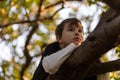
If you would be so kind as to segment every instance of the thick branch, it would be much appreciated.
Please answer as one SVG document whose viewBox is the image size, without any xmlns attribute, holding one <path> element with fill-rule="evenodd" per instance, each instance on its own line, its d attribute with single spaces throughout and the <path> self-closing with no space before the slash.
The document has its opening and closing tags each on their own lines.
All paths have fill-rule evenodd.
<svg viewBox="0 0 120 80">
<path fill-rule="evenodd" d="M 97 63 L 91 66 L 90 70 L 87 74 L 86 76 L 91 76 L 99 74 L 103 74 L 103 73 L 115 71 L 120 70 L 120 59 L 118 60 L 107 62 L 101 63 Z"/>
<path fill-rule="evenodd" d="M 75 64 L 76 62 L 76 64 L 87 63 L 85 62 L 90 63 L 95 61 L 99 58 L 100 58 L 101 55 L 115 46 L 114 43 L 115 43 L 117 38 L 120 33 L 120 15 L 114 19 L 110 22 L 103 23 L 100 27 L 96 29 L 89 35 L 87 39 L 75 52 L 70 59 L 71 62 Z M 81 57 L 78 57 L 79 56 Z"/>
</svg>

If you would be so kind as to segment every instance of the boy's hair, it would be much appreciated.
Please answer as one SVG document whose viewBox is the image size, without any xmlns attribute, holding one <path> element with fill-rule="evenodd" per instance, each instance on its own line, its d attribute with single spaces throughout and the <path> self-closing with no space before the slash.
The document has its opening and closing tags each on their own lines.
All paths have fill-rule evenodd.
<svg viewBox="0 0 120 80">
<path fill-rule="evenodd" d="M 61 37 L 62 35 L 62 33 L 66 23 L 69 23 L 69 26 L 73 26 L 73 25 L 77 26 L 79 25 L 77 24 L 82 22 L 76 18 L 68 18 L 64 20 L 57 26 L 57 27 L 55 31 L 56 38 L 57 37 Z"/>
</svg>

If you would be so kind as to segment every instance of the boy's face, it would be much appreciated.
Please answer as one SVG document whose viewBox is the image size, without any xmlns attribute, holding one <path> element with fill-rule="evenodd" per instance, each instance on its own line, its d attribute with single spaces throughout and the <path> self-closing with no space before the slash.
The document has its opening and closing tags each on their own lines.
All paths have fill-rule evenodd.
<svg viewBox="0 0 120 80">
<path fill-rule="evenodd" d="M 62 33 L 62 36 L 58 38 L 57 39 L 60 44 L 61 46 L 62 44 L 62 48 L 63 48 L 68 45 L 68 44 L 73 43 L 77 45 L 80 45 L 83 41 L 84 32 L 83 34 L 82 24 L 80 23 L 78 23 L 78 26 L 72 25 L 74 26 L 70 26 L 70 24 L 68 23 L 66 23 Z"/>
</svg>

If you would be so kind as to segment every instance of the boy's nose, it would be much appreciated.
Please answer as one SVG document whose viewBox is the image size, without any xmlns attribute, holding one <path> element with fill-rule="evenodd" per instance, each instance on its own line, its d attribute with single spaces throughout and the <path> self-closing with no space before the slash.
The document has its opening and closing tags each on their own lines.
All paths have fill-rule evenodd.
<svg viewBox="0 0 120 80">
<path fill-rule="evenodd" d="M 79 30 L 76 30 L 75 34 L 79 35 L 79 33 L 80 35 Z"/>
</svg>

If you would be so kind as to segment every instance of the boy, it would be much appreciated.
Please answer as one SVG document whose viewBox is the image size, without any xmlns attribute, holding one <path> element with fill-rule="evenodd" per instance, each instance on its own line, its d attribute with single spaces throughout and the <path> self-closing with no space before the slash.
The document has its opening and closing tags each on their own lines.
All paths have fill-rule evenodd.
<svg viewBox="0 0 120 80">
<path fill-rule="evenodd" d="M 84 34 L 83 31 L 83 27 L 81 23 L 78 19 L 74 18 L 69 18 L 67 19 L 66 19 L 60 23 L 57 27 L 55 31 L 56 37 L 57 42 L 55 42 L 47 46 L 44 53 L 43 52 L 42 58 L 39 65 L 36 70 L 35 72 L 32 80 L 49 80 L 48 78 L 48 74 L 49 75 L 53 74 L 57 72 L 64 61 L 71 55 L 72 51 L 76 49 L 83 41 L 84 37 L 83 39 Z M 87 78 L 84 80 L 97 80 L 97 77 L 96 76 L 92 76 L 94 77 Z"/>
<path fill-rule="evenodd" d="M 57 42 L 55 42 L 47 46 L 44 53 L 43 52 L 42 58 L 39 65 L 36 70 L 35 72 L 32 80 L 45 80 L 49 74 L 53 74 L 59 70 L 59 68 L 62 64 L 70 55 L 73 50 L 79 46 L 77 45 L 80 45 L 83 41 L 83 28 L 81 23 L 78 19 L 74 18 L 69 18 L 65 20 L 60 23 L 57 27 L 55 31 L 56 37 Z"/>
</svg>

